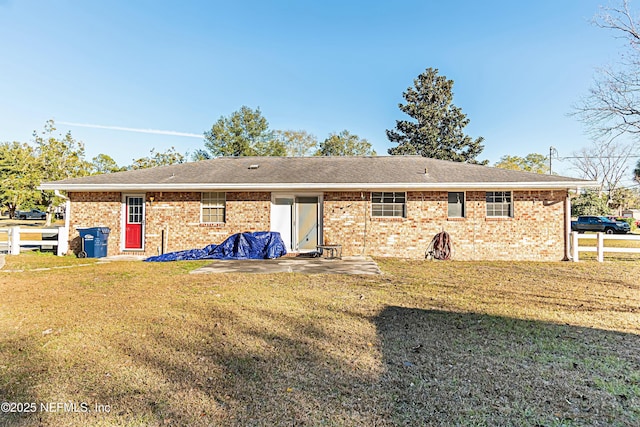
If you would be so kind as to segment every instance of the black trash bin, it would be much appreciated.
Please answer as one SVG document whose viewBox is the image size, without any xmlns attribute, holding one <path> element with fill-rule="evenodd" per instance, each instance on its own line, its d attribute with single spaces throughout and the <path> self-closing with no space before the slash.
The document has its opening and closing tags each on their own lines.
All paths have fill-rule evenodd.
<svg viewBox="0 0 640 427">
<path fill-rule="evenodd" d="M 82 248 L 78 256 L 79 257 L 99 258 L 107 256 L 108 238 L 110 231 L 110 229 L 106 227 L 91 227 L 89 228 L 82 228 L 78 229 L 82 242 Z"/>
</svg>

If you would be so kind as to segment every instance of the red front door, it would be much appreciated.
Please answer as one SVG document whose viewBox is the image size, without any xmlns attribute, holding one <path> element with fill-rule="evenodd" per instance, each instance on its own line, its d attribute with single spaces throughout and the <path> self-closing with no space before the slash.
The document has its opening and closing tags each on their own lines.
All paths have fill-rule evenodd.
<svg viewBox="0 0 640 427">
<path fill-rule="evenodd" d="M 125 249 L 143 249 L 143 236 L 144 204 L 144 198 L 141 196 L 126 196 L 125 231 Z"/>
</svg>

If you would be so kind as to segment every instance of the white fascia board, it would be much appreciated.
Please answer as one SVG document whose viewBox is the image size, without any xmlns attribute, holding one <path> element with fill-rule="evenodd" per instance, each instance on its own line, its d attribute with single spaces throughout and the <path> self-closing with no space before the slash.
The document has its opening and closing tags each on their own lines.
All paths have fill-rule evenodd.
<svg viewBox="0 0 640 427">
<path fill-rule="evenodd" d="M 520 190 L 576 189 L 598 187 L 598 183 L 594 181 L 555 181 L 553 182 L 492 182 L 410 183 L 308 183 L 234 184 L 225 183 L 213 184 L 104 184 L 61 184 L 49 183 L 41 184 L 38 188 L 42 190 L 62 190 L 70 192 L 84 191 L 89 192 L 128 191 L 288 191 L 311 190 L 339 191 L 389 190 Z"/>
</svg>

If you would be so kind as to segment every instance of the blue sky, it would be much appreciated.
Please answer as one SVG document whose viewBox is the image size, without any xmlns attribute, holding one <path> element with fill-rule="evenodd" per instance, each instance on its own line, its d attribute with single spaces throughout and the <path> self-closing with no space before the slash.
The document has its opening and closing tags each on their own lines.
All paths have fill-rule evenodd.
<svg viewBox="0 0 640 427">
<path fill-rule="evenodd" d="M 345 129 L 369 140 L 380 155 L 392 146 L 384 132 L 404 117 L 397 106 L 405 89 L 429 66 L 454 81 L 454 101 L 470 119 L 467 134 L 485 137 L 485 149 L 480 158 L 495 163 L 503 155 L 547 154 L 553 145 L 563 157 L 591 143 L 582 124 L 568 114 L 590 87 L 596 68 L 617 60 L 621 42 L 589 22 L 607 0 L 542 0 L 521 2 L 504 0 L 398 1 L 166 1 L 0 0 L 0 141 L 30 141 L 33 129 L 41 129 L 48 118 L 56 119 L 59 131 L 71 130 L 73 136 L 85 143 L 88 158 L 106 152 L 122 165 L 130 164 L 132 159 L 148 155 L 151 147 L 161 152 L 172 146 L 182 152 L 203 148 L 203 139 L 187 135 L 200 135 L 222 116 L 228 116 L 243 105 L 260 108 L 273 129 L 305 129 L 321 139 Z M 188 134 L 178 136 L 59 124 L 63 122 L 121 128 L 160 130 Z M 556 163 L 559 172 L 575 175 L 566 161 Z"/>
</svg>

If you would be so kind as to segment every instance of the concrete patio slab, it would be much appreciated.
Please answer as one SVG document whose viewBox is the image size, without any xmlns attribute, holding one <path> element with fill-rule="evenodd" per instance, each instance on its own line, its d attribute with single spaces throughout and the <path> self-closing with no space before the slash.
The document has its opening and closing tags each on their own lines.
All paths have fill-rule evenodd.
<svg viewBox="0 0 640 427">
<path fill-rule="evenodd" d="M 283 258 L 263 260 L 216 260 L 208 265 L 192 271 L 191 274 L 221 273 L 292 273 L 315 274 L 339 274 L 368 275 L 383 274 L 374 260 L 368 257 L 344 257 L 340 259 L 310 258 L 301 258 L 283 257 Z"/>
</svg>

